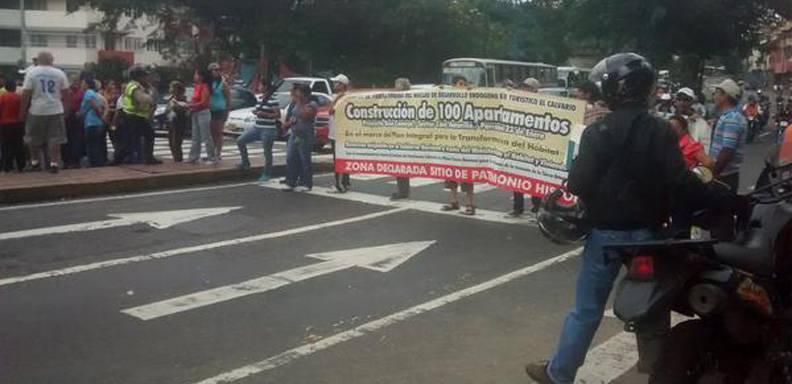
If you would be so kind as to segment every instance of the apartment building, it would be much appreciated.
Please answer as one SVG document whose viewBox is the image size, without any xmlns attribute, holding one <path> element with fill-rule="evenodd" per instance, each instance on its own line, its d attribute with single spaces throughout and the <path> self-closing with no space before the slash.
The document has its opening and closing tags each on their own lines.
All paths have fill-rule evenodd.
<svg viewBox="0 0 792 384">
<path fill-rule="evenodd" d="M 22 43 L 26 47 L 25 59 L 28 64 L 42 49 L 53 53 L 57 65 L 69 71 L 76 71 L 84 68 L 87 63 L 96 63 L 100 57 L 120 57 L 133 63 L 147 65 L 167 65 L 168 63 L 161 55 L 155 39 L 149 39 L 159 26 L 144 19 L 123 21 L 113 30 L 102 29 L 100 23 L 102 17 L 101 13 L 88 7 L 80 6 L 78 1 L 68 0 L 25 0 L 25 9 L 24 20 L 27 32 L 23 43 L 22 38 L 22 16 L 20 10 L 20 0 L 0 0 L 0 66 L 9 66 L 18 65 L 23 57 Z"/>
<path fill-rule="evenodd" d="M 774 77 L 776 83 L 792 81 L 792 22 L 788 22 L 774 30 L 766 44 L 767 68 Z"/>
</svg>

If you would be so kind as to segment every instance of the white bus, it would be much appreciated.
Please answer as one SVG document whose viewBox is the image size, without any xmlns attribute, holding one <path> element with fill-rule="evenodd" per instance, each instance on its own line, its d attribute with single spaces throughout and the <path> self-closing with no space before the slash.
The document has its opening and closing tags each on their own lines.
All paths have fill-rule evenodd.
<svg viewBox="0 0 792 384">
<path fill-rule="evenodd" d="M 442 84 L 451 84 L 454 76 L 462 76 L 472 85 L 482 87 L 500 87 L 508 80 L 518 84 L 528 77 L 536 78 L 544 87 L 557 87 L 557 68 L 552 65 L 541 63 L 534 63 L 476 58 L 455 58 L 444 61 L 442 65 Z"/>
</svg>

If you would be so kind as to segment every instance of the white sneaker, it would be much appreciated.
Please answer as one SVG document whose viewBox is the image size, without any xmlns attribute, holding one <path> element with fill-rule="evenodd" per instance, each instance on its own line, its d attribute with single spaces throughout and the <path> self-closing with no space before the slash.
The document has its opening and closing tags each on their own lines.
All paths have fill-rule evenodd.
<svg viewBox="0 0 792 384">
<path fill-rule="evenodd" d="M 299 186 L 295 188 L 295 191 L 300 192 L 307 192 L 311 191 L 311 188 L 310 188 L 303 186 Z"/>
</svg>

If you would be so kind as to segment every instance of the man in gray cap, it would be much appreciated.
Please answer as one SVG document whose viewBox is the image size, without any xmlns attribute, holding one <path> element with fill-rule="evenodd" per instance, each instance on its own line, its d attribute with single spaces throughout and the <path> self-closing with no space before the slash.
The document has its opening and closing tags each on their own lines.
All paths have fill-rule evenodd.
<svg viewBox="0 0 792 384">
<path fill-rule="evenodd" d="M 721 115 L 716 124 L 714 129 L 710 152 L 710 156 L 716 159 L 716 163 L 713 172 L 718 179 L 727 184 L 736 192 L 739 187 L 739 173 L 742 162 L 747 130 L 747 121 L 738 105 L 742 91 L 741 87 L 732 79 L 726 79 L 715 87 L 713 99 Z"/>
<path fill-rule="evenodd" d="M 538 91 L 541 86 L 541 84 L 536 78 L 530 77 L 531 78 L 527 78 L 522 82 L 521 89 L 527 92 L 532 92 L 534 93 L 539 92 Z"/>
<path fill-rule="evenodd" d="M 329 127 L 328 137 L 331 143 L 333 154 L 333 159 L 335 164 L 336 150 L 336 140 L 335 111 L 336 103 L 345 95 L 349 92 L 350 86 L 350 81 L 349 77 L 343 74 L 339 74 L 329 80 L 333 81 L 335 95 L 333 97 L 333 102 L 331 110 L 331 119 Z M 335 183 L 335 190 L 331 191 L 331 193 L 346 193 L 351 186 L 350 174 L 336 172 L 334 173 Z"/>
</svg>

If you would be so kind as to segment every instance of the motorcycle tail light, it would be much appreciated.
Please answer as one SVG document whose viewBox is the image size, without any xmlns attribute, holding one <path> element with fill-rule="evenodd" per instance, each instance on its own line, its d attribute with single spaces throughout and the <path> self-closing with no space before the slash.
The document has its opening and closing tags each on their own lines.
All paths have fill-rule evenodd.
<svg viewBox="0 0 792 384">
<path fill-rule="evenodd" d="M 654 277 L 655 271 L 654 264 L 654 260 L 652 256 L 644 255 L 638 255 L 633 258 L 631 262 L 629 273 L 629 277 L 633 278 L 642 279 L 650 279 Z"/>
<path fill-rule="evenodd" d="M 753 282 L 750 278 L 745 278 L 738 287 L 737 293 L 740 298 L 749 303 L 766 315 L 770 317 L 773 313 L 772 303 L 766 290 L 759 285 Z"/>
</svg>

